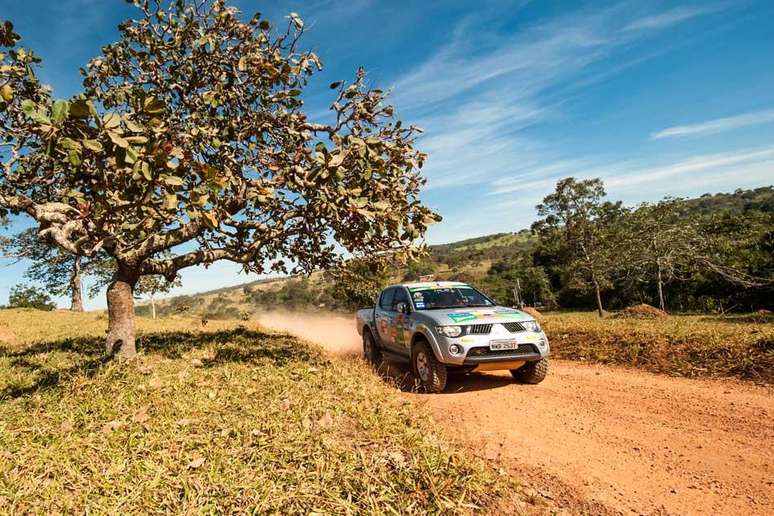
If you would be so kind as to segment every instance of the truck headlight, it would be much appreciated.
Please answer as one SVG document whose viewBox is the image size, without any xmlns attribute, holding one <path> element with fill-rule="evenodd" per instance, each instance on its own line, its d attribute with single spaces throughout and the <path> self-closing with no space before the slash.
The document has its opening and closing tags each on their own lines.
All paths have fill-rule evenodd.
<svg viewBox="0 0 774 516">
<path fill-rule="evenodd" d="M 528 322 L 523 322 L 521 323 L 524 328 L 528 331 L 533 332 L 540 332 L 541 330 L 539 323 L 536 321 L 526 321 Z"/>
<path fill-rule="evenodd" d="M 459 326 L 437 326 L 436 329 L 440 334 L 453 338 L 458 337 L 462 334 L 462 328 Z"/>
</svg>

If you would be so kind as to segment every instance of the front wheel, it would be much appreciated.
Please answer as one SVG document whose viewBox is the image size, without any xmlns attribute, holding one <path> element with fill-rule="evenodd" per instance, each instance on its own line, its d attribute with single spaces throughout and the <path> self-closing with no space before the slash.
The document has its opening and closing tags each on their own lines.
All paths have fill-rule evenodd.
<svg viewBox="0 0 774 516">
<path fill-rule="evenodd" d="M 382 355 L 381 351 L 376 344 L 372 335 L 369 331 L 365 331 L 363 335 L 363 352 L 365 360 L 374 367 L 379 367 L 382 362 Z"/>
<path fill-rule="evenodd" d="M 510 370 L 511 375 L 518 381 L 521 383 L 530 384 L 539 384 L 546 378 L 549 368 L 549 363 L 548 358 L 543 358 L 537 361 L 528 362 L 520 368 Z"/>
<path fill-rule="evenodd" d="M 412 364 L 414 372 L 427 392 L 432 393 L 442 392 L 446 386 L 447 376 L 447 370 L 446 366 L 438 361 L 426 342 L 420 342 L 415 345 L 412 360 Z"/>
</svg>

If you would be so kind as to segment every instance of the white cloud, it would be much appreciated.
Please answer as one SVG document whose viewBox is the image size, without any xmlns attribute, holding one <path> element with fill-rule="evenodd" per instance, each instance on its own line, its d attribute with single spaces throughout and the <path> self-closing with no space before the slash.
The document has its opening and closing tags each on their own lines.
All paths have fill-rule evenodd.
<svg viewBox="0 0 774 516">
<path fill-rule="evenodd" d="M 660 30 L 684 21 L 719 10 L 721 6 L 706 6 L 701 8 L 683 7 L 679 7 L 660 13 L 640 18 L 630 23 L 624 27 L 623 31 L 639 31 Z"/>
<path fill-rule="evenodd" d="M 430 155 L 424 172 L 428 180 L 428 190 L 487 182 L 493 179 L 513 176 L 526 167 L 534 168 L 542 162 L 554 163 L 562 158 L 561 142 L 543 140 L 527 130 L 545 122 L 563 120 L 562 98 L 578 84 L 597 81 L 599 72 L 591 67 L 645 35 L 642 31 L 622 31 L 619 27 L 629 25 L 656 26 L 649 16 L 634 19 L 622 5 L 616 5 L 602 10 L 577 12 L 541 23 L 528 25 L 520 32 L 503 35 L 491 21 L 469 18 L 454 30 L 448 43 L 427 59 L 394 82 L 392 102 L 400 109 L 401 115 L 417 121 L 428 133 L 419 140 L 419 146 Z M 705 10 L 661 13 L 673 23 L 702 14 Z"/>
<path fill-rule="evenodd" d="M 651 134 L 651 139 L 659 139 L 712 134 L 740 128 L 755 125 L 765 124 L 774 121 L 774 109 L 765 110 L 716 119 L 700 123 L 688 125 L 673 126 Z"/>
</svg>

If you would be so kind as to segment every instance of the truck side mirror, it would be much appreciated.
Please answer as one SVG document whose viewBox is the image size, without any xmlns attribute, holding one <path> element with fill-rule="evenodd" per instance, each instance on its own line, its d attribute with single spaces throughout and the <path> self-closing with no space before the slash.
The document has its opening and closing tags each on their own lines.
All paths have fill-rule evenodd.
<svg viewBox="0 0 774 516">
<path fill-rule="evenodd" d="M 396 304 L 396 308 L 399 313 L 401 313 L 405 314 L 409 312 L 408 305 L 404 302 L 400 302 Z"/>
</svg>

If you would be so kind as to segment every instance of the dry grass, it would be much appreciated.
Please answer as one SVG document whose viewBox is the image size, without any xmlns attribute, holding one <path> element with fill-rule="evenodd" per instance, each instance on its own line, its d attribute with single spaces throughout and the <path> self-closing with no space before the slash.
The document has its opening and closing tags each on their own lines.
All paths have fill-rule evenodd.
<svg viewBox="0 0 774 516">
<path fill-rule="evenodd" d="M 255 326 L 241 328 L 236 322 L 212 321 L 205 331 L 188 318 L 139 319 L 141 355 L 127 365 L 104 361 L 100 343 L 107 323 L 102 315 L 8 310 L 0 312 L 2 327 L 14 333 L 14 342 L 0 345 L 0 513 L 51 513 L 248 512 L 267 513 L 458 513 L 500 507 L 512 487 L 495 478 L 477 463 L 451 452 L 428 421 L 358 360 L 328 359 L 317 348 L 281 334 L 268 333 Z"/>
<path fill-rule="evenodd" d="M 664 374 L 691 377 L 732 377 L 764 383 L 774 383 L 774 318 L 750 319 L 744 316 L 723 317 L 673 315 L 667 318 L 649 320 L 598 318 L 595 313 L 547 313 L 542 321 L 552 344 L 552 355 L 560 358 L 629 365 Z"/>
</svg>

